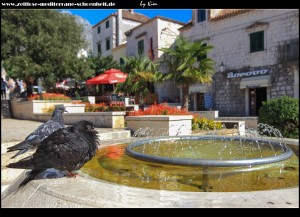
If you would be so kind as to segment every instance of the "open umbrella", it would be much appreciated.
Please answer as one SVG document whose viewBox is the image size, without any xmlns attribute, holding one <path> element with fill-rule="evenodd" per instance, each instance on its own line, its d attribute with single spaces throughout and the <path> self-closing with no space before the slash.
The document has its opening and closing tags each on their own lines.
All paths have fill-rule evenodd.
<svg viewBox="0 0 300 217">
<path fill-rule="evenodd" d="M 101 74 L 93 78 L 86 81 L 86 84 L 113 84 L 118 83 L 125 82 L 126 78 L 127 78 L 127 74 L 122 72 L 122 71 L 115 69 L 112 68 L 104 72 L 104 74 Z"/>
</svg>

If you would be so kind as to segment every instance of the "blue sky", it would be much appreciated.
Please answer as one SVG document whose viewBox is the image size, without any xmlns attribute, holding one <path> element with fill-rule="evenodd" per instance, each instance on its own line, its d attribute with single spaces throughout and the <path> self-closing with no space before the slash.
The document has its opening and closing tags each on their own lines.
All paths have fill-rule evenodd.
<svg viewBox="0 0 300 217">
<path fill-rule="evenodd" d="M 172 19 L 186 23 L 191 19 L 192 14 L 192 10 L 190 9 L 134 9 L 135 12 L 143 14 L 151 18 L 152 18 L 158 15 L 168 18 Z M 87 10 L 79 9 L 62 9 L 62 10 L 71 12 L 72 14 L 80 16 L 88 20 L 91 24 L 92 25 L 94 25 L 109 15 L 118 10 L 116 9 L 111 10 L 107 9 L 85 9 Z"/>
</svg>

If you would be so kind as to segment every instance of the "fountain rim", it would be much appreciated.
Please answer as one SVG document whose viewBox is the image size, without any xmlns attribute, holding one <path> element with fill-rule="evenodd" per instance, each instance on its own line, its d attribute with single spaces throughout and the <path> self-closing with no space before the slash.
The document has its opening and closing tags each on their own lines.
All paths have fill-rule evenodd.
<svg viewBox="0 0 300 217">
<path fill-rule="evenodd" d="M 279 142 L 271 139 L 258 139 L 254 138 L 250 139 L 245 137 L 237 138 L 239 137 L 233 137 L 209 136 L 174 136 L 162 137 L 151 139 L 142 140 L 132 143 L 127 146 L 125 150 L 125 154 L 130 157 L 139 160 L 154 163 L 158 163 L 162 164 L 178 166 L 204 166 L 209 167 L 234 167 L 255 165 L 268 164 L 283 161 L 293 156 L 294 152 L 284 143 Z M 194 140 L 207 140 L 211 139 L 224 140 L 235 140 L 252 141 L 254 140 L 260 142 L 270 142 L 274 145 L 279 145 L 284 149 L 284 153 L 279 155 L 261 158 L 255 158 L 232 160 L 226 160 L 204 159 L 199 159 L 177 158 L 169 158 L 152 155 L 146 154 L 141 153 L 133 151 L 133 148 L 139 146 L 143 145 L 146 143 L 173 140 L 188 140 L 186 139 Z"/>
</svg>

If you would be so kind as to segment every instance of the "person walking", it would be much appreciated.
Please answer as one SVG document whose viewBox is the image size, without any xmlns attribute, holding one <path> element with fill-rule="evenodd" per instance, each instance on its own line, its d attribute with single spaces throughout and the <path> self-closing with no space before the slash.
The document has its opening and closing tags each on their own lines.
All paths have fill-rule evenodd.
<svg viewBox="0 0 300 217">
<path fill-rule="evenodd" d="M 20 86 L 19 86 L 18 82 L 15 82 L 15 86 L 13 90 L 11 95 L 11 99 L 15 97 L 18 98 L 20 98 L 21 90 Z"/>
<path fill-rule="evenodd" d="M 8 87 L 7 83 L 2 77 L 1 79 L 1 99 L 7 100 L 6 99 L 6 90 Z"/>
</svg>

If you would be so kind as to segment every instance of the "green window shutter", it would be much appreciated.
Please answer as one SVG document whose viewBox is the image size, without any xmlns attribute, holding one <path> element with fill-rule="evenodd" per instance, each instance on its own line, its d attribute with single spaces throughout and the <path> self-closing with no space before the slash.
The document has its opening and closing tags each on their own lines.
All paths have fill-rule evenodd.
<svg viewBox="0 0 300 217">
<path fill-rule="evenodd" d="M 98 44 L 97 49 L 98 47 L 98 53 L 99 53 L 103 52 L 101 50 L 101 44 Z"/>
<path fill-rule="evenodd" d="M 250 36 L 250 52 L 254 52 L 263 51 L 264 49 L 264 31 L 260 31 L 260 32 L 251 33 Z"/>
<path fill-rule="evenodd" d="M 109 50 L 110 48 L 110 40 L 108 38 L 106 41 L 106 50 Z"/>
<path fill-rule="evenodd" d="M 125 63 L 123 58 L 121 56 L 120 61 L 120 65 L 123 65 Z"/>
<path fill-rule="evenodd" d="M 257 35 L 257 50 L 260 51 L 264 50 L 264 32 L 262 31 L 260 32 L 258 32 Z"/>
<path fill-rule="evenodd" d="M 138 53 L 139 55 L 143 55 L 144 53 L 144 40 L 140 40 L 139 42 L 138 40 Z"/>
<path fill-rule="evenodd" d="M 198 9 L 197 12 L 197 20 L 198 24 L 200 22 L 202 22 L 206 20 L 206 10 L 204 9 Z"/>
</svg>

